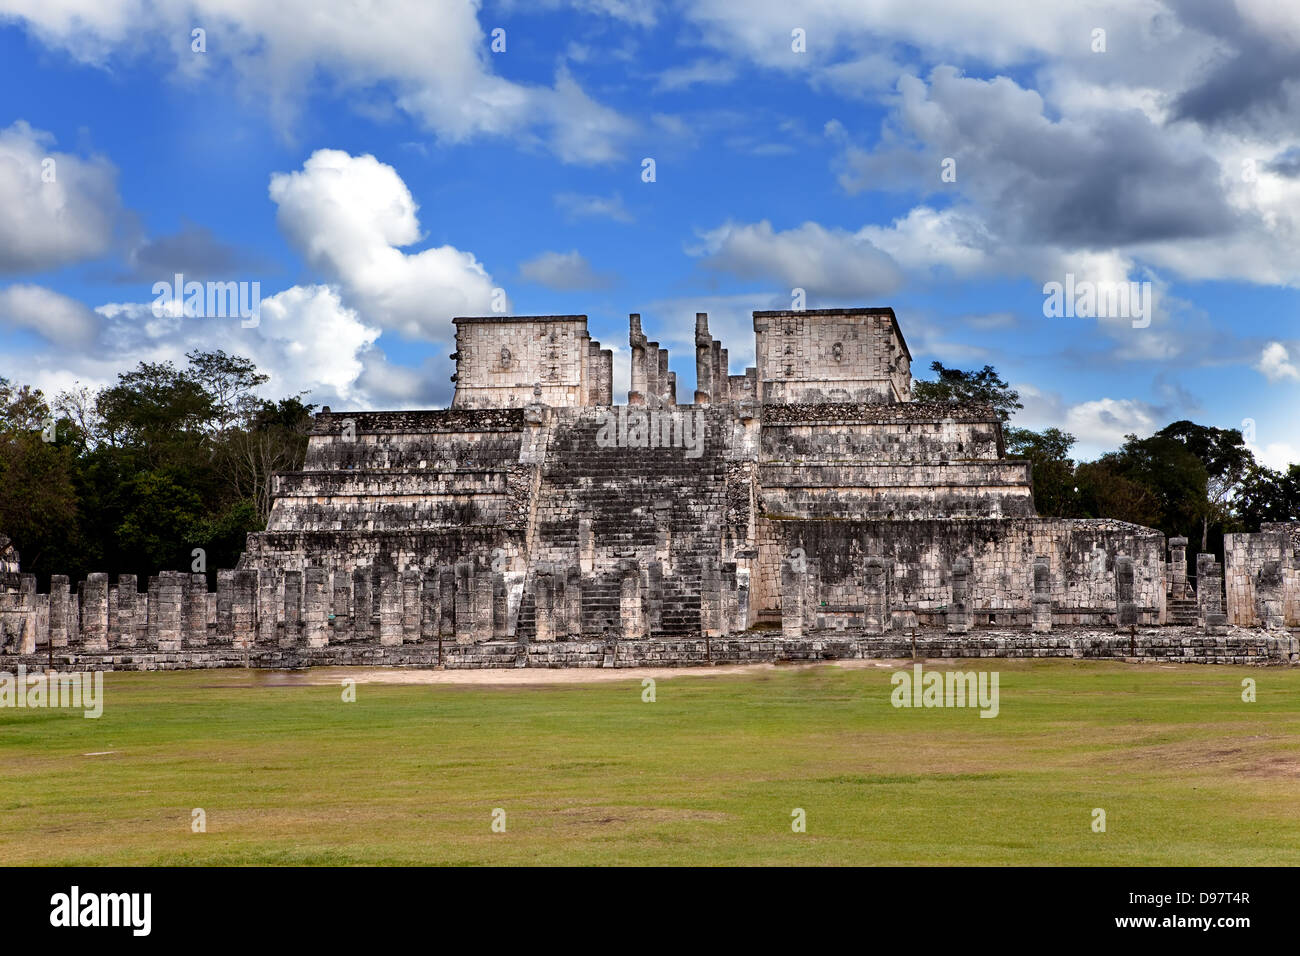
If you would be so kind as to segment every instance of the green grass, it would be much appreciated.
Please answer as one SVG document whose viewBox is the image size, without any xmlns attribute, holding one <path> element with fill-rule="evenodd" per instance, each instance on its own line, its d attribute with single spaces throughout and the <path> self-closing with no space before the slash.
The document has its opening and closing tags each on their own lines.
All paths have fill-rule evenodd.
<svg viewBox="0 0 1300 956">
<path fill-rule="evenodd" d="M 1001 713 L 983 720 L 974 709 L 895 710 L 889 703 L 891 669 L 825 666 L 760 670 L 739 676 L 683 676 L 657 682 L 657 703 L 642 703 L 640 681 L 553 686 L 358 685 L 356 703 L 344 704 L 338 686 L 284 686 L 285 677 L 264 672 L 184 672 L 105 675 L 105 715 L 93 721 L 74 711 L 0 709 L 0 864 L 1116 864 L 1121 865 L 1300 864 L 1300 670 L 1003 660 L 958 663 L 1001 672 Z M 1241 701 L 1242 677 L 1258 681 L 1258 702 Z M 191 809 L 207 812 L 207 833 L 190 833 Z M 807 833 L 791 832 L 791 810 L 806 810 Z M 1107 833 L 1091 832 L 1094 807 L 1106 809 Z M 489 829 L 494 807 L 506 810 L 506 833 Z"/>
</svg>

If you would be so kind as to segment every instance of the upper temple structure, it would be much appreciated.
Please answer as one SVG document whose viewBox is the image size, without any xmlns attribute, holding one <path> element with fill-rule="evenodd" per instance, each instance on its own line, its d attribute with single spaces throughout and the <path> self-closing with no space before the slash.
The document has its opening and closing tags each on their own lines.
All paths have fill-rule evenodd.
<svg viewBox="0 0 1300 956">
<path fill-rule="evenodd" d="M 630 381 L 625 405 L 613 393 L 613 354 L 590 337 L 585 315 L 456 317 L 455 392 L 450 409 L 424 411 L 331 411 L 318 413 L 301 471 L 277 476 L 267 530 L 250 536 L 238 569 L 217 573 L 215 594 L 197 574 L 162 574 L 138 594 L 136 583 L 93 575 L 73 594 L 57 575 L 47 597 L 17 572 L 0 608 L 0 654 L 16 626 L 21 647 L 129 648 L 193 653 L 186 658 L 283 666 L 294 661 L 419 663 L 461 666 L 649 663 L 902 654 L 921 646 L 950 657 L 997 653 L 1123 656 L 1145 653 L 1182 659 L 1296 659 L 1295 638 L 1263 635 L 1242 646 L 1224 644 L 1229 624 L 1279 629 L 1300 623 L 1300 526 L 1269 526 L 1262 535 L 1229 536 L 1226 569 L 1210 555 L 1199 556 L 1192 590 L 1183 539 L 1119 521 L 1042 518 L 1034 511 L 1030 463 L 1006 457 L 1000 417 L 988 406 L 912 402 L 911 354 L 892 308 L 753 312 L 755 365 L 736 375 L 704 312 L 695 316 L 695 391 L 683 397 L 666 348 L 648 338 L 638 314 L 629 316 Z M 1162 624 L 1193 628 L 1209 645 L 1149 637 Z M 30 610 L 29 624 L 4 623 L 9 606 Z"/>
</svg>

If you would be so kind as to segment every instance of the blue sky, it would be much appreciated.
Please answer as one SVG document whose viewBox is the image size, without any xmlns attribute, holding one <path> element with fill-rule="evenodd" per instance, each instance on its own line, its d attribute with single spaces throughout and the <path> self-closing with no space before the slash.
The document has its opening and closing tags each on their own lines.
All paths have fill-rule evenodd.
<svg viewBox="0 0 1300 956">
<path fill-rule="evenodd" d="M 1265 1 L 970 5 L 927 0 L 795 4 L 780 2 L 391 3 L 369 18 L 347 5 L 284 0 L 273 5 L 131 0 L 0 1 L 0 375 L 55 393 L 76 383 L 96 388 L 141 360 L 181 360 L 189 348 L 221 348 L 253 357 L 272 376 L 268 396 L 310 390 L 310 401 L 340 407 L 428 407 L 449 401 L 453 315 L 486 313 L 498 288 L 514 313 L 588 313 L 593 334 L 616 351 L 618 388 L 626 389 L 627 312 L 640 311 L 648 334 L 669 348 L 683 398 L 693 391 L 693 313 L 707 310 L 737 373 L 753 358 L 752 309 L 789 308 L 793 288 L 806 289 L 808 307 L 893 305 L 922 377 L 932 360 L 967 368 L 991 363 L 1023 392 L 1019 425 L 1070 429 L 1087 457 L 1182 417 L 1229 428 L 1253 421 L 1256 452 L 1273 466 L 1300 459 L 1300 351 L 1296 290 L 1300 266 L 1300 13 Z M 153 285 L 178 271 L 188 279 L 259 282 L 264 309 L 254 329 L 228 318 L 153 314 Z M 1152 319 L 1045 317 L 1043 286 L 1072 274 L 1078 282 L 1151 282 Z M 493 29 L 505 30 L 505 52 L 491 51 Z M 655 160 L 655 182 L 642 181 L 644 159 Z"/>
</svg>

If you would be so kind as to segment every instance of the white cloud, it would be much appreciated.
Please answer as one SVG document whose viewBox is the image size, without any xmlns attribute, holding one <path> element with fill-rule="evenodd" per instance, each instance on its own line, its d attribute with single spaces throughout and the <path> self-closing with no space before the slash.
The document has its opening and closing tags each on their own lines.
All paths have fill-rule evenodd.
<svg viewBox="0 0 1300 956">
<path fill-rule="evenodd" d="M 420 239 L 417 205 L 396 170 L 369 155 L 354 157 L 340 150 L 317 150 L 298 172 L 273 174 L 269 194 L 278 207 L 277 220 L 286 237 L 314 267 L 339 284 L 346 302 L 372 321 L 410 336 L 445 342 L 451 335 L 451 316 L 491 312 L 494 281 L 474 255 L 447 245 L 407 255 L 399 249 Z"/>
<path fill-rule="evenodd" d="M 448 142 L 461 142 L 480 136 L 511 136 L 542 140 L 566 162 L 609 162 L 633 127 L 613 111 L 592 101 L 562 68 L 553 87 L 515 83 L 494 73 L 488 38 L 479 23 L 477 0 L 388 0 L 382 5 L 285 0 L 270 3 L 197 0 L 6 0 L 8 17 L 22 21 L 42 41 L 88 63 L 110 68 L 119 57 L 162 57 L 174 71 L 195 80 L 213 76 L 226 63 L 233 67 L 248 99 L 266 103 L 281 125 L 289 126 L 315 79 L 325 74 L 343 87 L 392 97 L 391 103 Z M 611 6 L 610 14 L 634 20 L 646 14 L 639 3 Z M 197 24 L 207 31 L 205 56 L 190 51 L 191 31 Z"/>
<path fill-rule="evenodd" d="M 901 274 L 892 258 L 866 237 L 808 222 L 790 230 L 776 231 L 768 220 L 750 224 L 727 223 L 702 235 L 702 246 L 690 251 L 703 256 L 705 265 L 744 278 L 778 282 L 789 288 L 804 288 L 809 297 L 872 297 L 890 293 L 901 285 Z"/>
<path fill-rule="evenodd" d="M 101 158 L 86 159 L 53 150 L 54 138 L 20 120 L 0 132 L 0 273 L 33 273 L 100 256 L 109 250 L 120 211 L 115 166 Z"/>
<path fill-rule="evenodd" d="M 520 265 L 520 277 L 560 291 L 600 288 L 609 285 L 609 277 L 594 271 L 587 259 L 575 249 L 565 253 L 550 251 L 544 252 Z"/>
<path fill-rule="evenodd" d="M 373 352 L 381 330 L 364 322 L 354 310 L 345 307 L 336 290 L 327 286 L 295 286 L 262 300 L 259 325 L 245 329 L 238 318 L 198 318 L 175 314 L 154 315 L 152 302 L 107 303 L 93 310 L 44 288 L 22 287 L 21 300 L 39 305 L 46 316 L 72 315 L 79 334 L 85 334 L 83 309 L 93 321 L 89 338 L 70 348 L 55 342 L 26 351 L 9 350 L 0 359 L 0 375 L 40 387 L 52 395 L 76 382 L 94 388 L 112 384 L 119 374 L 142 362 L 170 362 L 184 367 L 186 351 L 218 348 L 250 358 L 271 379 L 260 391 L 266 398 L 278 398 L 306 390 L 314 403 L 348 402 L 369 407 L 371 399 L 361 381 L 366 355 Z"/>
<path fill-rule="evenodd" d="M 570 221 L 585 219 L 607 218 L 618 222 L 629 223 L 635 220 L 624 204 L 621 194 L 616 193 L 608 197 L 596 195 L 589 195 L 570 193 L 562 193 L 555 196 L 556 205 Z"/>
<path fill-rule="evenodd" d="M 1254 367 L 1266 377 L 1270 383 L 1277 383 L 1286 380 L 1300 381 L 1300 369 L 1293 363 L 1286 347 L 1281 342 L 1270 342 L 1262 350 L 1258 361 Z"/>
<path fill-rule="evenodd" d="M 95 314 L 82 303 L 41 286 L 29 285 L 13 285 L 0 290 L 0 325 L 15 329 L 28 329 L 37 333 L 52 345 L 79 348 L 86 346 L 93 340 L 98 323 Z"/>
</svg>

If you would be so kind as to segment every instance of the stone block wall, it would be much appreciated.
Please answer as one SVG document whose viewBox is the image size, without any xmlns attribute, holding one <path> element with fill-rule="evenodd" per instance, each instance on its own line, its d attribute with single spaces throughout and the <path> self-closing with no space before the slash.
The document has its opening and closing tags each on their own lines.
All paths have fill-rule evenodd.
<svg viewBox="0 0 1300 956">
<path fill-rule="evenodd" d="M 758 398 L 764 404 L 776 403 L 855 402 L 907 402 L 911 395 L 910 354 L 892 309 L 882 308 L 754 312 Z"/>
<path fill-rule="evenodd" d="M 1223 566 L 1226 614 L 1229 622 L 1239 626 L 1300 627 L 1300 522 L 1264 523 L 1259 533 L 1225 535 L 1225 553 Z"/>
<path fill-rule="evenodd" d="M 454 408 L 516 408 L 538 401 L 557 408 L 591 404 L 592 398 L 612 394 L 612 352 L 604 353 L 588 334 L 586 315 L 557 316 L 496 316 L 456 318 L 456 389 L 453 400 Z"/>
</svg>

